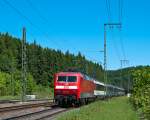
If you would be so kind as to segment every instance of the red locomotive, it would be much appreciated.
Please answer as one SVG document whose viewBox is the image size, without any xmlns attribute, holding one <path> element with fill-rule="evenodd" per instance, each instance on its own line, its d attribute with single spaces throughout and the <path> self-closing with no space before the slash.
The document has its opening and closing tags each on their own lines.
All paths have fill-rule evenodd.
<svg viewBox="0 0 150 120">
<path fill-rule="evenodd" d="M 92 79 L 85 75 L 81 73 L 77 72 L 59 72 L 61 73 L 56 73 L 54 77 L 54 97 L 56 102 L 60 105 L 69 104 L 78 104 L 78 105 L 83 102 L 88 102 L 88 101 L 93 99 L 94 97 L 95 84 L 94 83 Z"/>
<path fill-rule="evenodd" d="M 102 98 L 107 97 L 124 95 L 125 94 L 125 90 L 124 89 L 113 85 L 105 84 L 101 82 L 97 81 L 92 78 L 91 78 L 86 75 L 79 72 L 59 72 L 61 73 L 56 73 L 54 77 L 54 96 L 55 102 L 62 106 L 66 104 L 73 104 L 78 105 L 88 103 L 88 101 L 91 101 L 98 97 L 98 98 Z"/>
</svg>

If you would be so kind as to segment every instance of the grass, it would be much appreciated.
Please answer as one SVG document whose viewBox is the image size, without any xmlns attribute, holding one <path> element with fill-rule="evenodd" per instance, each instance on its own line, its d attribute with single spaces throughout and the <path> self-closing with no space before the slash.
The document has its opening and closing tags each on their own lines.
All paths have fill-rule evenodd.
<svg viewBox="0 0 150 120">
<path fill-rule="evenodd" d="M 37 87 L 33 94 L 35 94 L 37 99 L 46 99 L 53 98 L 53 88 L 41 86 L 40 85 L 38 86 Z M 21 94 L 17 96 L 10 96 L 12 95 L 6 96 L 0 96 L 0 100 L 8 100 L 21 99 Z"/>
<path fill-rule="evenodd" d="M 33 93 L 37 96 L 38 99 L 42 99 L 53 98 L 53 88 L 41 86 L 37 86 L 39 87 L 37 88 L 36 92 Z"/>
<path fill-rule="evenodd" d="M 22 98 L 19 96 L 0 96 L 0 100 L 16 100 Z"/>
<path fill-rule="evenodd" d="M 86 106 L 84 106 L 76 110 L 74 110 L 70 112 L 65 113 L 57 118 L 57 120 L 138 120 L 138 118 L 135 112 L 132 108 L 128 100 L 128 98 L 124 97 L 116 97 L 118 98 L 113 98 L 107 101 L 98 101 L 90 104 Z"/>
</svg>

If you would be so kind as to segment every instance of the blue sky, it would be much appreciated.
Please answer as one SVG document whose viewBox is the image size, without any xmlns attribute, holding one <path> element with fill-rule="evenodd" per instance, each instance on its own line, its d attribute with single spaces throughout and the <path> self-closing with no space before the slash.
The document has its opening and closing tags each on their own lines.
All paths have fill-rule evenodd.
<svg viewBox="0 0 150 120">
<path fill-rule="evenodd" d="M 43 47 L 47 47 L 57 49 L 61 49 L 64 53 L 67 49 L 72 53 L 76 54 L 80 50 L 82 54 L 86 56 L 86 58 L 91 60 L 103 62 L 103 53 L 96 52 L 103 49 L 103 45 L 104 23 L 108 23 L 108 19 L 106 5 L 106 0 L 8 0 L 15 8 L 21 12 L 21 15 L 4 2 L 5 0 L 0 0 L 0 12 L 1 16 L 0 23 L 0 31 L 4 32 L 8 31 L 11 35 L 21 38 L 22 28 L 24 25 L 27 30 L 27 42 L 33 42 L 33 40 L 36 40 L 38 44 L 42 45 Z M 139 65 L 150 65 L 150 57 L 149 53 L 150 41 L 150 30 L 149 32 L 150 25 L 149 21 L 150 21 L 149 13 L 150 9 L 150 1 L 148 0 L 136 1 L 138 0 L 123 0 L 123 12 L 122 21 L 123 25 L 121 34 L 125 52 L 126 58 L 130 60 L 130 65 L 134 66 Z M 108 52 L 107 50 L 108 58 L 108 69 L 118 69 L 120 66 L 120 59 L 125 59 L 121 48 L 120 35 L 118 29 L 114 28 L 113 30 L 108 29 L 107 34 Z M 111 22 L 118 22 L 118 0 L 110 0 Z M 125 68 L 127 65 L 124 65 Z"/>
</svg>

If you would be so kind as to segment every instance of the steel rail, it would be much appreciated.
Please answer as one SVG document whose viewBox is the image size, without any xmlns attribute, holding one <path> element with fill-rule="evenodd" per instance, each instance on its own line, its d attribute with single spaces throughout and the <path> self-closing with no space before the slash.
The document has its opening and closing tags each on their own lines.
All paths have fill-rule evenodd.
<svg viewBox="0 0 150 120">
<path fill-rule="evenodd" d="M 11 117 L 3 119 L 4 120 L 13 120 L 18 119 L 16 120 L 21 119 L 28 119 L 29 120 L 30 119 L 39 120 L 49 117 L 51 117 L 60 113 L 67 111 L 67 109 L 63 109 L 58 107 L 55 105 L 53 105 L 52 108 L 46 109 L 47 110 L 42 110 L 35 112 L 29 113 L 22 115 Z M 41 117 L 39 116 L 45 113 L 46 113 L 48 114 Z M 55 113 L 50 113 L 53 112 Z M 32 117 L 34 118 L 31 118 Z"/>
<path fill-rule="evenodd" d="M 15 100 L 0 100 L 0 104 L 9 103 L 14 103 L 21 102 L 21 100 L 17 99 L 13 99 Z M 50 101 L 55 99 L 35 99 L 33 100 L 28 100 L 25 102 L 29 102 L 40 101 Z"/>
<path fill-rule="evenodd" d="M 49 106 L 53 104 L 53 102 L 43 102 L 41 103 L 33 103 L 21 105 L 11 106 L 5 107 L 1 107 L 0 109 L 0 113 L 3 112 L 8 112 L 13 110 L 14 112 L 14 110 L 25 109 L 35 107 L 45 106 Z"/>
</svg>

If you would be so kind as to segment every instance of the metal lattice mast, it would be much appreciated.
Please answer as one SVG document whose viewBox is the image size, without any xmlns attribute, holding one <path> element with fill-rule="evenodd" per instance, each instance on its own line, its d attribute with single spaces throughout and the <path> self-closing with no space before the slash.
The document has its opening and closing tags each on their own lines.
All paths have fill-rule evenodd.
<svg viewBox="0 0 150 120">
<path fill-rule="evenodd" d="M 124 65 L 129 63 L 129 60 L 123 59 L 124 60 L 120 60 L 121 65 L 120 76 L 121 80 L 120 83 L 120 87 L 123 87 L 123 67 Z"/>
<path fill-rule="evenodd" d="M 105 90 L 106 93 L 105 94 L 106 97 L 107 92 L 107 88 L 106 84 L 108 83 L 107 72 L 107 38 L 106 40 L 107 32 L 107 25 L 108 27 L 119 26 L 119 28 L 121 28 L 121 24 L 119 23 L 107 23 L 105 24 L 104 25 L 104 76 Z"/>
<path fill-rule="evenodd" d="M 21 81 L 22 85 L 22 92 L 21 96 L 22 94 L 21 99 L 23 103 L 25 101 L 26 89 L 26 79 L 27 81 L 26 74 L 27 74 L 26 71 L 26 62 L 27 64 L 26 59 L 26 30 L 27 29 L 23 28 L 22 44 L 22 83 Z"/>
<path fill-rule="evenodd" d="M 107 91 L 107 85 L 106 87 L 107 81 L 107 58 L 106 60 L 107 56 L 107 52 L 106 49 L 107 51 L 106 44 L 106 27 L 107 27 L 105 23 L 104 26 L 104 76 L 105 90 L 106 93 L 105 94 L 106 97 Z"/>
</svg>

